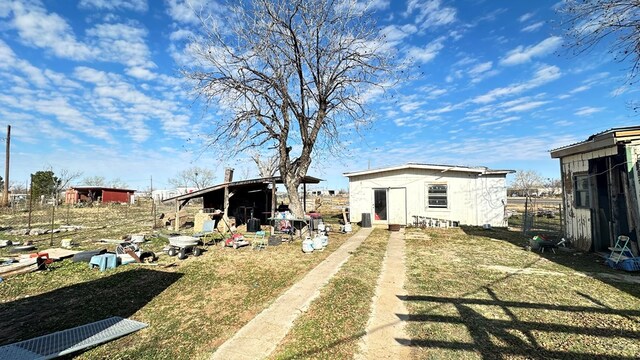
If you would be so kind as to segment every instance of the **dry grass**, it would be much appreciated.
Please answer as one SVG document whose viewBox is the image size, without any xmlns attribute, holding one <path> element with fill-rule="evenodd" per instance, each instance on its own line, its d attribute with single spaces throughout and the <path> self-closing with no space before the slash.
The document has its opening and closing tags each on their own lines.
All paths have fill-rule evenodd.
<svg viewBox="0 0 640 360">
<path fill-rule="evenodd" d="M 345 359 L 352 358 L 357 350 L 357 344 L 360 338 L 364 335 L 371 308 L 371 300 L 374 294 L 389 236 L 388 230 L 375 229 L 372 233 L 360 246 L 338 272 L 323 289 L 320 296 L 313 302 L 308 311 L 299 317 L 289 333 L 271 357 L 275 359 L 298 359 L 302 358 L 325 359 Z"/>
<path fill-rule="evenodd" d="M 470 228 L 459 230 L 408 230 L 408 280 L 407 289 L 410 295 L 407 299 L 409 328 L 415 358 L 452 359 L 502 358 L 511 359 L 533 358 L 614 359 L 634 359 L 640 354 L 640 292 L 636 284 L 606 280 L 597 274 L 618 275 L 591 254 L 577 255 L 573 253 L 543 254 L 524 251 L 520 245 L 524 243 L 519 234 L 498 229 L 492 231 Z"/>
<path fill-rule="evenodd" d="M 126 265 L 103 273 L 89 269 L 86 263 L 73 263 L 67 260 L 52 265 L 48 271 L 31 273 L 10 278 L 0 284 L 0 345 L 22 340 L 113 316 L 123 316 L 148 323 L 149 327 L 134 334 L 100 346 L 78 356 L 87 359 L 183 359 L 206 358 L 222 343 L 344 242 L 348 234 L 330 233 L 330 246 L 323 252 L 307 256 L 301 252 L 300 241 L 268 248 L 262 251 L 254 251 L 247 247 L 236 250 L 212 246 L 200 257 L 190 257 L 183 261 L 168 257 L 159 251 L 167 241 L 159 237 L 143 245 L 145 249 L 154 250 L 161 255 L 160 264 L 176 263 L 175 267 Z M 82 250 L 105 246 L 93 242 L 101 238 L 116 238 L 133 233 L 152 233 L 149 211 L 145 207 L 113 207 L 74 210 L 72 224 L 81 224 L 89 227 L 74 234 L 67 233 L 64 237 L 71 237 L 82 244 Z M 48 235 L 36 237 L 36 243 L 48 247 Z M 21 219 L 13 224 L 4 223 L 0 225 L 19 226 Z M 59 245 L 61 236 L 54 241 Z"/>
</svg>

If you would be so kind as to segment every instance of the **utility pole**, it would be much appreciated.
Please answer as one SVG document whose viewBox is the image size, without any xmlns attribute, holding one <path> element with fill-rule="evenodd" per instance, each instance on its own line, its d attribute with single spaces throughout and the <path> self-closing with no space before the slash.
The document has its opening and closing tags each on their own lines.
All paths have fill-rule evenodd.
<svg viewBox="0 0 640 360">
<path fill-rule="evenodd" d="M 5 174 L 3 191 L 2 204 L 3 208 L 7 206 L 9 202 L 9 196 L 8 192 L 9 186 L 9 173 L 10 151 L 10 139 L 11 125 L 7 126 L 6 149 Z"/>
<path fill-rule="evenodd" d="M 30 174 L 30 188 L 29 203 L 28 222 L 28 229 L 31 229 L 31 219 L 32 213 L 33 193 L 33 174 Z"/>
</svg>

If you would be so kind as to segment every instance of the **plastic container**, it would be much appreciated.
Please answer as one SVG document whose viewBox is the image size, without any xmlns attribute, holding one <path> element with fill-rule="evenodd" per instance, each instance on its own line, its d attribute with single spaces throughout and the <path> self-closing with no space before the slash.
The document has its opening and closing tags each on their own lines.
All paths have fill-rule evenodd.
<svg viewBox="0 0 640 360">
<path fill-rule="evenodd" d="M 314 243 L 312 239 L 310 237 L 306 237 L 305 240 L 302 241 L 302 251 L 305 253 L 309 253 L 313 252 L 314 248 L 313 243 Z"/>
<path fill-rule="evenodd" d="M 316 236 L 313 238 L 313 242 L 312 245 L 314 250 L 319 250 L 323 249 L 323 242 L 321 236 Z"/>
<path fill-rule="evenodd" d="M 617 263 L 615 262 L 611 259 L 607 259 L 607 264 L 611 267 L 615 269 L 620 269 L 631 272 L 638 271 L 640 271 L 640 257 L 636 257 L 636 258 L 625 259 L 620 261 Z"/>
<path fill-rule="evenodd" d="M 322 244 L 323 248 L 324 247 L 328 246 L 328 236 L 326 235 L 322 235 L 318 236 L 320 237 Z"/>
</svg>

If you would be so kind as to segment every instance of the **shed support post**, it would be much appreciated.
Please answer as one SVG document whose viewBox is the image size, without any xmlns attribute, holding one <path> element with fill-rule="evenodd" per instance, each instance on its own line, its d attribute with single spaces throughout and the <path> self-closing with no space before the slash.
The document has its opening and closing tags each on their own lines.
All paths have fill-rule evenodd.
<svg viewBox="0 0 640 360">
<path fill-rule="evenodd" d="M 179 231 L 180 217 L 180 208 L 179 203 L 177 198 L 175 201 L 175 216 L 174 229 L 176 232 Z"/>
<path fill-rule="evenodd" d="M 276 200 L 276 184 L 275 179 L 273 179 L 271 184 L 272 188 L 271 205 L 271 219 L 275 218 Z M 271 231 L 270 233 L 272 236 L 275 230 L 274 225 L 275 220 L 272 220 L 271 225 Z"/>
<path fill-rule="evenodd" d="M 307 194 L 306 183 L 303 183 L 303 210 L 306 215 L 307 210 L 306 209 L 306 202 L 307 198 L 306 196 Z"/>
<path fill-rule="evenodd" d="M 629 227 L 635 227 L 635 231 L 637 238 L 640 238 L 640 227 L 639 229 L 640 221 L 639 207 L 640 201 L 640 195 L 638 191 L 637 161 L 637 153 L 634 147 L 627 145 L 625 148 L 625 158 L 627 166 L 627 170 L 629 190 L 625 197 L 629 200 L 628 211 L 632 221 L 629 221 Z"/>
<path fill-rule="evenodd" d="M 223 208 L 224 206 L 223 212 L 223 216 L 225 223 L 229 229 L 230 232 L 230 227 L 228 214 L 229 202 L 229 189 L 228 185 L 224 187 L 224 196 L 223 201 L 224 203 Z"/>
</svg>

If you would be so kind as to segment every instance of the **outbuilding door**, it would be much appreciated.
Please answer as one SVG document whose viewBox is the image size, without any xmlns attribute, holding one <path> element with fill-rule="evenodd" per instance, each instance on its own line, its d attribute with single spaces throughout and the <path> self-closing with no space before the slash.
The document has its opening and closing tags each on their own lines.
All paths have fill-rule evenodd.
<svg viewBox="0 0 640 360">
<path fill-rule="evenodd" d="M 406 216 L 407 211 L 406 204 L 406 188 L 389 188 L 389 224 L 397 224 L 406 225 Z"/>
</svg>

